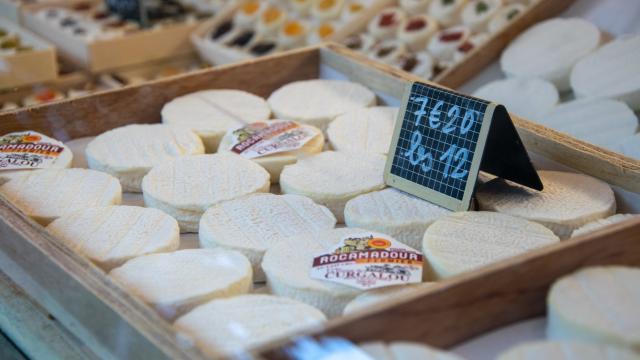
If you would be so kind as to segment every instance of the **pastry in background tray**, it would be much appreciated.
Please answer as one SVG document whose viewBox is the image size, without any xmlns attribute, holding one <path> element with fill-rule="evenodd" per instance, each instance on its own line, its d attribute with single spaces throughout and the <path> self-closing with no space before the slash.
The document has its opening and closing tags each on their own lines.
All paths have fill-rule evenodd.
<svg viewBox="0 0 640 360">
<path fill-rule="evenodd" d="M 535 342 L 527 342 L 514 347 L 500 354 L 496 360 L 511 360 L 534 359 L 559 360 L 636 360 L 640 359 L 638 355 L 629 349 L 619 347 L 596 344 L 587 342 L 565 341 L 539 341 Z"/>
<path fill-rule="evenodd" d="M 458 356 L 454 353 L 437 349 L 422 343 L 405 341 L 398 341 L 387 343 L 379 341 L 374 341 L 359 344 L 360 349 L 374 360 L 415 360 L 419 359 L 426 360 L 465 360 Z"/>
<path fill-rule="evenodd" d="M 17 34 L 9 32 L 9 30 L 0 27 L 0 57 L 17 54 L 17 53 L 29 51 L 33 49 L 33 45 L 24 42 L 22 38 Z"/>
</svg>

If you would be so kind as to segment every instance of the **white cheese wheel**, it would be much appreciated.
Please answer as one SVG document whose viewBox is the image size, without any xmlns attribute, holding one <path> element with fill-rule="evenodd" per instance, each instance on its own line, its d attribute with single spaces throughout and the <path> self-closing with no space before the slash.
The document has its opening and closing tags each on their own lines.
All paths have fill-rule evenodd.
<svg viewBox="0 0 640 360">
<path fill-rule="evenodd" d="M 636 214 L 618 214 L 602 219 L 596 220 L 592 222 L 588 223 L 573 231 L 571 237 L 574 237 L 587 234 L 609 226 L 615 224 L 634 218 L 640 218 L 640 215 Z"/>
<path fill-rule="evenodd" d="M 576 96 L 581 97 L 603 97 L 614 98 L 625 102 L 635 110 L 640 110 L 640 36 L 636 35 L 619 39 L 605 45 L 593 53 L 578 62 L 571 73 L 571 86 Z"/>
<path fill-rule="evenodd" d="M 263 257 L 262 268 L 266 275 L 268 284 L 273 294 L 291 298 L 307 303 L 321 310 L 330 318 L 340 316 L 343 312 L 346 305 L 363 291 L 359 289 L 338 283 L 315 279 L 310 277 L 310 271 L 312 266 L 313 258 L 337 243 L 344 237 L 354 233 L 365 232 L 366 230 L 354 228 L 339 228 L 315 234 L 300 234 L 290 241 L 284 241 L 268 249 Z"/>
<path fill-rule="evenodd" d="M 399 341 L 388 343 L 376 341 L 358 344 L 361 349 L 375 360 L 458 360 L 464 360 L 453 353 L 440 350 L 429 346 L 425 344 L 415 342 Z"/>
<path fill-rule="evenodd" d="M 550 230 L 539 224 L 512 216 L 498 213 L 497 212 L 457 212 L 436 221 L 426 230 L 423 241 L 423 251 L 428 261 L 425 270 L 430 267 L 431 274 L 427 273 L 426 278 L 433 276 L 439 279 L 448 277 L 525 253 L 530 250 L 555 243 L 560 240 Z"/>
<path fill-rule="evenodd" d="M 548 338 L 558 340 L 577 340 L 603 343 L 633 348 L 636 352 L 640 350 L 640 288 L 640 268 L 635 268 L 616 266 L 607 267 L 590 267 L 564 277 L 554 283 L 547 297 L 547 308 L 548 312 L 547 331 Z"/>
<path fill-rule="evenodd" d="M 87 257 L 102 269 L 108 271 L 135 257 L 155 253 L 173 251 L 178 249 L 180 240 L 177 221 L 161 211 L 155 209 L 131 206 L 110 206 L 85 209 L 60 217 L 47 226 L 47 231 L 65 243 L 75 251 Z"/>
<path fill-rule="evenodd" d="M 321 324 L 327 319 L 320 311 L 309 305 L 290 299 L 267 295 L 260 295 L 252 294 L 239 296 L 228 299 L 218 299 L 199 306 L 189 313 L 177 319 L 174 325 L 178 332 L 188 336 L 204 354 L 212 357 L 219 356 L 221 351 L 224 355 L 238 354 L 251 347 L 262 345 L 279 338 L 294 335 L 301 331 Z"/>
<path fill-rule="evenodd" d="M 120 184 L 114 177 L 98 171 L 82 169 L 48 169 L 31 171 L 26 175 L 11 180 L 0 186 L 0 192 L 19 209 L 42 225 L 46 225 L 61 216 L 92 207 L 115 205 L 121 204 L 122 192 Z"/>
<path fill-rule="evenodd" d="M 86 148 L 90 142 L 96 138 L 92 136 L 87 137 L 83 137 L 71 140 L 65 143 L 73 153 L 73 160 L 70 167 L 77 168 L 83 168 L 87 169 L 89 166 L 86 157 Z"/>
<path fill-rule="evenodd" d="M 329 126 L 327 130 L 328 139 L 333 149 L 340 151 L 360 151 L 379 154 L 387 154 L 389 150 L 390 144 L 398 111 L 398 107 L 384 107 L 373 107 L 354 110 L 338 116 Z"/>
<path fill-rule="evenodd" d="M 268 171 L 270 175 L 271 183 L 278 183 L 280 175 L 284 166 L 296 163 L 299 158 L 310 155 L 316 154 L 322 151 L 325 142 L 325 138 L 322 132 L 315 127 L 307 125 L 301 125 L 310 132 L 316 134 L 315 136 L 300 148 L 296 150 L 276 153 L 251 159 Z M 229 133 L 221 139 L 218 149 L 219 153 L 229 152 L 233 142 L 233 135 Z M 271 121 L 266 121 L 266 123 L 271 123 Z"/>
<path fill-rule="evenodd" d="M 192 93 L 176 98 L 164 105 L 161 113 L 163 123 L 181 126 L 191 129 L 202 139 L 207 153 L 215 152 L 218 148 L 219 142 L 229 129 L 257 121 L 269 119 L 271 112 L 269 106 L 263 98 L 250 93 L 238 90 L 207 90 Z"/>
<path fill-rule="evenodd" d="M 543 116 L 533 119 L 546 126 L 565 133 L 590 143 L 607 148 L 614 147 L 622 139 L 634 135 L 638 129 L 638 118 L 630 108 L 623 102 L 607 99 L 587 99 L 572 101 L 559 105 Z"/>
<path fill-rule="evenodd" d="M 598 179 L 586 175 L 565 172 L 547 171 L 538 172 L 544 186 L 543 191 L 538 191 L 501 179 L 495 179 L 481 186 L 476 194 L 481 210 L 495 211 L 534 221 L 546 226 L 562 239 L 568 238 L 575 229 L 589 222 L 613 215 L 616 209 L 616 203 L 613 191 L 609 185 Z"/>
<path fill-rule="evenodd" d="M 583 342 L 538 341 L 534 342 L 525 343 L 512 348 L 498 356 L 497 360 L 512 360 L 535 359 L 560 360 L 640 360 L 640 356 L 627 349 Z"/>
<path fill-rule="evenodd" d="M 344 212 L 345 222 L 349 227 L 357 227 L 389 234 L 399 241 L 417 250 L 421 248 L 422 239 L 427 228 L 435 221 L 452 212 L 446 209 L 393 188 L 388 188 L 383 190 L 372 192 L 355 197 L 347 202 Z"/>
<path fill-rule="evenodd" d="M 289 240 L 297 234 L 316 233 L 334 228 L 336 220 L 332 213 L 325 207 L 316 204 L 310 199 L 302 196 L 294 195 L 254 194 L 219 203 L 206 210 L 200 221 L 199 232 L 200 245 L 204 248 L 213 248 L 218 247 L 236 250 L 246 255 L 253 267 L 254 273 L 254 281 L 264 281 L 264 275 L 260 266 L 265 251 L 276 244 Z"/>
<path fill-rule="evenodd" d="M 59 155 L 57 159 L 53 161 L 51 165 L 48 169 L 61 169 L 70 168 L 74 160 L 74 155 L 73 153 L 67 144 L 63 144 L 64 149 Z M 0 184 L 16 178 L 27 174 L 33 171 L 38 171 L 35 169 L 26 169 L 22 170 L 0 170 Z"/>
<path fill-rule="evenodd" d="M 438 61 L 440 66 L 446 66 L 452 62 L 456 51 L 458 47 L 463 45 L 467 41 L 471 35 L 471 31 L 467 26 L 461 25 L 442 29 L 432 36 L 427 47 L 427 51 Z"/>
<path fill-rule="evenodd" d="M 345 315 L 371 308 L 381 303 L 395 299 L 399 299 L 420 289 L 431 286 L 434 283 L 422 283 L 416 284 L 384 287 L 367 291 L 359 295 L 349 302 L 344 309 L 343 314 Z"/>
<path fill-rule="evenodd" d="M 317 79 L 290 83 L 278 89 L 268 98 L 268 102 L 277 118 L 294 120 L 311 125 L 323 130 L 335 117 L 351 110 L 375 105 L 376 97 L 373 92 L 360 84 L 347 81 L 335 80 L 325 80 Z"/>
<path fill-rule="evenodd" d="M 469 3 L 462 9 L 461 18 L 463 24 L 469 26 L 474 33 L 482 32 L 488 30 L 487 27 L 489 21 L 499 12 L 503 5 L 503 0 L 476 0 Z"/>
<path fill-rule="evenodd" d="M 141 256 L 128 261 L 123 265 L 111 271 L 109 275 L 131 293 L 149 304 L 165 318 L 171 320 L 212 299 L 229 297 L 247 293 L 251 290 L 252 278 L 251 265 L 247 259 L 238 252 L 220 249 L 189 249 L 168 253 L 163 253 Z"/>
<path fill-rule="evenodd" d="M 547 81 L 537 78 L 506 78 L 508 79 L 498 80 L 485 84 L 474 92 L 473 96 L 502 104 L 506 107 L 508 111 L 526 119 L 537 121 L 539 119 L 544 119 L 544 116 L 552 110 L 559 103 L 559 93 L 553 84 Z"/>
<path fill-rule="evenodd" d="M 561 91 L 570 90 L 569 78 L 572 68 L 578 61 L 596 49 L 600 43 L 600 32 L 596 26 L 586 20 L 575 18 L 555 18 L 538 23 L 514 39 L 503 52 L 500 59 L 500 65 L 502 69 L 508 76 L 517 77 L 539 77 L 552 82 Z"/>
<path fill-rule="evenodd" d="M 398 7 L 389 7 L 379 13 L 368 22 L 367 29 L 368 33 L 373 36 L 378 40 L 392 40 L 400 30 L 401 26 L 406 19 L 406 14 L 404 10 Z"/>
<path fill-rule="evenodd" d="M 608 146 L 609 149 L 631 158 L 640 160 L 640 134 L 635 134 L 635 135 L 624 138 L 619 143 Z"/>
<path fill-rule="evenodd" d="M 281 174 L 280 185 L 283 193 L 307 196 L 317 203 L 328 207 L 335 216 L 339 223 L 344 222 L 344 208 L 347 201 L 359 195 L 384 188 L 385 186 L 383 175 L 386 158 L 380 154 L 352 153 L 328 151 L 320 154 L 299 160 L 296 164 L 286 166 Z"/>
<path fill-rule="evenodd" d="M 487 26 L 489 33 L 493 34 L 499 32 L 516 19 L 523 13 L 527 10 L 527 5 L 519 3 L 512 3 L 514 4 L 509 4 L 501 8 L 490 20 Z"/>
<path fill-rule="evenodd" d="M 172 158 L 188 155 L 203 154 L 205 150 L 200 139 L 189 129 L 159 124 L 132 124 L 108 131 L 98 136 L 86 146 L 86 157 L 90 168 L 108 173 L 119 179 L 124 191 L 131 192 L 140 192 L 142 179 L 153 166 L 164 164 Z"/>
<path fill-rule="evenodd" d="M 154 167 L 143 179 L 142 186 L 145 204 L 150 207 L 154 207 L 164 211 L 178 220 L 182 232 L 197 232 L 200 218 L 207 209 L 219 202 L 257 192 L 268 192 L 270 184 L 268 172 L 254 162 L 234 154 L 226 154 L 200 155 L 177 158 L 165 164 Z"/>
<path fill-rule="evenodd" d="M 444 27 L 449 27 L 454 25 L 460 21 L 460 13 L 462 9 L 466 4 L 468 0 L 432 0 L 429 6 L 427 13 L 437 19 L 440 24 Z"/>
</svg>

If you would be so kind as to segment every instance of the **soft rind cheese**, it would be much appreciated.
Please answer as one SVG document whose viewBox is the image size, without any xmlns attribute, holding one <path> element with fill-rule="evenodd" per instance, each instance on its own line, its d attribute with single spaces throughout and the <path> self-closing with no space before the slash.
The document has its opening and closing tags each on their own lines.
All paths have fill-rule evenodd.
<svg viewBox="0 0 640 360">
<path fill-rule="evenodd" d="M 547 337 L 556 340 L 574 340 L 596 342 L 619 346 L 629 347 L 640 352 L 640 285 L 640 268 L 635 268 L 616 266 L 608 267 L 590 267 L 564 277 L 553 284 L 547 298 L 548 319 L 547 324 Z"/>
<path fill-rule="evenodd" d="M 153 166 L 160 165 L 176 157 L 188 155 L 203 154 L 204 148 L 200 139 L 189 129 L 159 124 L 133 124 L 114 129 L 101 134 L 88 144 L 86 148 L 86 157 L 90 168 L 108 173 L 119 179 L 124 191 L 133 192 L 140 192 L 141 180 Z"/>
<path fill-rule="evenodd" d="M 280 185 L 283 193 L 307 196 L 319 204 L 326 206 L 334 215 L 340 224 L 344 219 L 344 208 L 347 201 L 359 195 L 384 188 L 385 186 L 383 175 L 386 157 L 378 154 L 354 153 L 327 151 L 307 158 L 301 159 L 295 164 L 286 166 L 281 174 Z"/>
<path fill-rule="evenodd" d="M 221 351 L 225 355 L 237 354 L 248 348 L 265 344 L 275 339 L 295 334 L 300 331 L 318 326 L 326 320 L 325 316 L 317 309 L 306 304 L 290 299 L 267 295 L 260 295 L 253 294 L 239 296 L 227 299 L 217 299 L 197 307 L 192 311 L 176 320 L 174 326 L 178 332 L 192 339 L 197 347 L 207 356 L 219 356 Z"/>
<path fill-rule="evenodd" d="M 559 360 L 640 360 L 640 356 L 627 349 L 584 342 L 576 342 L 568 341 L 564 342 L 556 341 L 540 341 L 525 343 L 512 348 L 498 356 L 497 360 L 511 360 L 534 359 Z"/>
<path fill-rule="evenodd" d="M 299 235 L 290 241 L 284 241 L 268 249 L 263 257 L 262 268 L 267 278 L 267 282 L 273 294 L 291 298 L 307 303 L 319 309 L 331 318 L 342 314 L 345 306 L 363 291 L 356 288 L 332 282 L 314 279 L 310 277 L 310 271 L 312 266 L 313 258 L 338 242 L 344 237 L 354 233 L 368 232 L 366 230 L 354 228 L 341 228 L 315 234 Z M 388 238 L 388 236 L 372 232 L 372 234 Z"/>
<path fill-rule="evenodd" d="M 640 110 L 640 73 L 637 68 L 640 61 L 640 35 L 622 37 L 603 46 L 577 63 L 571 73 L 571 87 L 575 95 L 579 97 L 602 97 L 613 98 L 626 102 L 633 110 Z"/>
<path fill-rule="evenodd" d="M 480 212 L 457 212 L 442 218 L 433 223 L 425 232 L 422 250 L 428 262 L 425 266 L 426 278 L 445 278 L 519 255 L 531 250 L 560 241 L 550 230 L 539 224 L 512 216 L 498 213 L 478 211 Z"/>
<path fill-rule="evenodd" d="M 375 105 L 376 97 L 373 92 L 360 84 L 347 81 L 315 79 L 290 83 L 278 89 L 268 98 L 268 102 L 277 118 L 294 120 L 314 126 L 324 131 L 328 124 L 337 116 L 352 110 Z"/>
<path fill-rule="evenodd" d="M 417 359 L 424 360 L 464 360 L 453 353 L 440 350 L 429 346 L 425 344 L 415 342 L 399 341 L 388 343 L 374 341 L 359 344 L 360 349 L 376 360 L 413 360 Z"/>
<path fill-rule="evenodd" d="M 388 153 L 398 111 L 398 107 L 388 107 L 380 106 L 354 110 L 338 116 L 329 126 L 327 130 L 328 139 L 333 149 L 340 151 L 359 151 L 386 155 Z"/>
<path fill-rule="evenodd" d="M 315 233 L 332 229 L 336 223 L 336 219 L 326 207 L 315 204 L 311 199 L 296 195 L 253 194 L 247 196 L 219 203 L 206 210 L 200 221 L 199 232 L 200 245 L 204 248 L 213 248 L 217 247 L 235 250 L 244 254 L 250 261 L 254 270 L 254 281 L 264 281 L 264 275 L 260 265 L 265 251 L 276 244 L 286 241 L 299 234 Z M 289 246 L 296 247 L 295 242 Z"/>
<path fill-rule="evenodd" d="M 421 283 L 419 284 L 412 284 L 386 287 L 369 290 L 359 295 L 349 302 L 344 309 L 343 314 L 345 315 L 371 308 L 381 303 L 383 303 L 389 300 L 399 299 L 417 290 L 431 286 L 434 283 Z"/>
<path fill-rule="evenodd" d="M 566 172 L 546 171 L 538 171 L 544 187 L 542 191 L 533 190 L 512 182 L 501 179 L 495 179 L 481 186 L 478 190 L 476 195 L 481 210 L 495 211 L 534 221 L 546 226 L 562 239 L 568 238 L 575 229 L 589 222 L 613 215 L 616 209 L 616 203 L 613 191 L 609 185 L 598 179 L 585 175 Z"/>
<path fill-rule="evenodd" d="M 18 177 L 0 186 L 0 192 L 19 209 L 42 225 L 46 225 L 59 217 L 77 211 L 92 207 L 115 205 L 121 204 L 122 192 L 120 184 L 117 179 L 108 174 L 92 170 L 80 169 L 48 169 L 46 170 L 34 170 L 23 176 Z"/>
<path fill-rule="evenodd" d="M 270 175 L 272 183 L 277 183 L 284 166 L 296 163 L 299 158 L 320 153 L 324 147 L 325 139 L 323 132 L 313 126 L 305 125 L 301 125 L 310 132 L 316 135 L 300 148 L 296 150 L 280 152 L 251 159 L 268 171 Z M 230 150 L 233 139 L 233 135 L 228 133 L 222 139 L 218 148 L 218 153 L 232 152 Z M 267 124 L 273 121 L 266 121 Z"/>
<path fill-rule="evenodd" d="M 593 232 L 611 225 L 615 224 L 634 218 L 640 218 L 640 215 L 636 214 L 618 214 L 602 219 L 596 220 L 592 222 L 588 223 L 573 231 L 571 237 L 574 237 L 587 234 Z"/>
<path fill-rule="evenodd" d="M 87 257 L 102 269 L 108 271 L 135 257 L 154 253 L 174 251 L 178 249 L 180 242 L 178 222 L 168 215 L 156 209 L 138 207 L 134 206 L 108 206 L 85 209 L 60 217 L 47 226 L 47 231 L 77 252 Z"/>
<path fill-rule="evenodd" d="M 474 92 L 473 96 L 503 104 L 509 111 L 521 117 L 532 120 L 544 119 L 545 115 L 553 109 L 559 102 L 559 93 L 555 86 L 551 83 L 545 80 L 537 78 L 506 78 L 508 79 L 498 80 L 485 84 Z"/>
<path fill-rule="evenodd" d="M 63 144 L 64 149 L 60 154 L 57 159 L 52 162 L 50 167 L 45 169 L 63 169 L 71 167 L 74 160 L 74 155 L 71 150 L 67 144 Z M 0 170 L 0 184 L 5 182 L 24 175 L 37 170 L 31 169 L 26 169 L 22 170 Z"/>
<path fill-rule="evenodd" d="M 188 249 L 169 253 L 163 253 L 141 256 L 128 261 L 123 265 L 111 271 L 109 275 L 128 291 L 150 305 L 166 319 L 171 320 L 212 299 L 230 297 L 250 292 L 252 281 L 252 272 L 250 262 L 239 252 L 220 249 Z"/>
<path fill-rule="evenodd" d="M 451 213 L 451 211 L 393 188 L 389 188 L 360 195 L 348 201 L 344 210 L 345 224 L 350 227 L 358 227 L 381 232 L 392 236 L 399 241 L 415 249 L 420 249 L 425 231 L 436 220 Z"/>
<path fill-rule="evenodd" d="M 197 232 L 200 218 L 207 209 L 219 202 L 257 192 L 268 192 L 270 184 L 268 172 L 252 161 L 230 153 L 225 154 L 200 155 L 177 158 L 165 164 L 154 167 L 144 178 L 142 182 L 142 187 L 145 203 L 148 207 L 154 207 L 164 211 L 178 220 L 182 232 Z"/>
<path fill-rule="evenodd" d="M 539 77 L 551 82 L 561 91 L 570 90 L 569 77 L 573 66 L 581 59 L 596 49 L 600 43 L 600 32 L 596 26 L 585 20 L 577 18 L 554 18 L 534 25 L 511 42 L 503 52 L 500 59 L 500 65 L 504 73 L 512 77 Z"/>
<path fill-rule="evenodd" d="M 218 90 L 208 90 L 191 93 L 174 99 L 165 104 L 161 112 L 163 123 L 180 126 L 191 129 L 202 139 L 207 153 L 212 153 L 217 150 L 220 141 L 229 129 L 257 121 L 269 119 L 272 110 L 264 99 L 248 92 L 237 90 L 220 89 Z"/>
</svg>

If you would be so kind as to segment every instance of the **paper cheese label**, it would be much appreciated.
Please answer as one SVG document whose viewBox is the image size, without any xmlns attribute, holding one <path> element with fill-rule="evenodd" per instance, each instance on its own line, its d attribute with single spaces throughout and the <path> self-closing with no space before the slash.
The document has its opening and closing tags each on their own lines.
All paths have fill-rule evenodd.
<svg viewBox="0 0 640 360">
<path fill-rule="evenodd" d="M 0 170 L 41 169 L 51 167 L 65 149 L 63 143 L 39 133 L 32 131 L 25 131 L 23 132 L 16 132 L 7 134 L 0 137 Z"/>
<path fill-rule="evenodd" d="M 314 257 L 310 276 L 315 279 L 330 281 L 365 290 L 388 286 L 416 283 L 422 282 L 423 254 L 404 244 L 391 239 L 370 233 L 356 233 L 344 238 L 325 252 Z"/>
<path fill-rule="evenodd" d="M 311 130 L 301 126 L 297 123 L 292 121 L 272 121 L 268 123 L 264 122 L 256 122 L 231 131 L 233 140 L 229 150 L 249 159 L 265 156 L 277 153 L 296 150 L 301 148 L 310 140 L 317 135 Z"/>
</svg>

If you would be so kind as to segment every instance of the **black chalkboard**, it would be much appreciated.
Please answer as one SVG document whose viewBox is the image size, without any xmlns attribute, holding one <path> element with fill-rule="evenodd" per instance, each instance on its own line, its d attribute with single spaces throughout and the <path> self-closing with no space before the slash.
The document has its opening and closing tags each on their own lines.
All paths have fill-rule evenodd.
<svg viewBox="0 0 640 360">
<path fill-rule="evenodd" d="M 387 184 L 453 210 L 467 210 L 470 205 L 479 169 L 517 182 L 541 190 L 542 184 L 504 107 L 490 102 L 415 81 L 407 88 L 397 120 L 386 168 L 385 177 Z"/>
<path fill-rule="evenodd" d="M 105 0 L 106 5 L 110 12 L 118 15 L 124 19 L 136 21 L 144 24 L 146 21 L 146 12 L 144 6 L 144 0 Z"/>
</svg>

